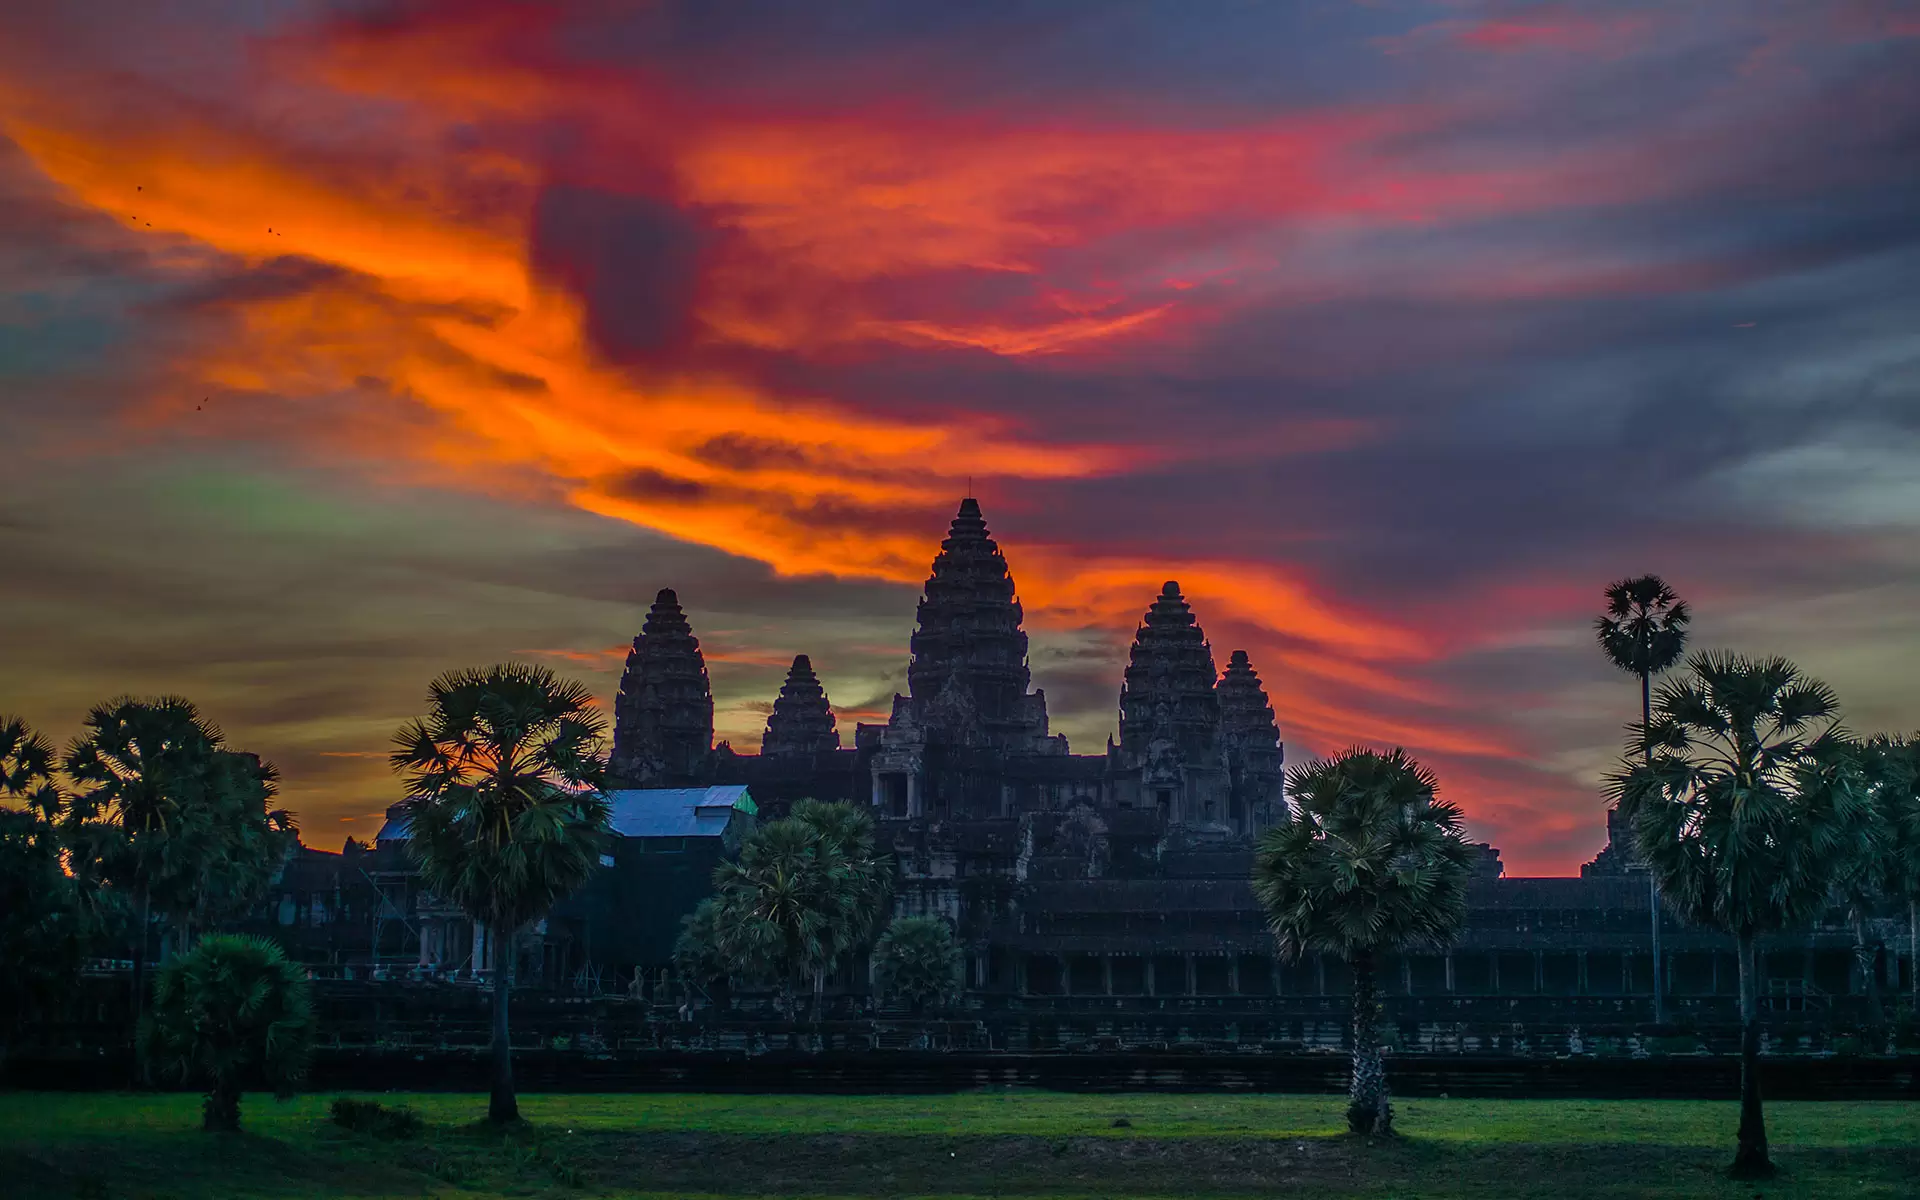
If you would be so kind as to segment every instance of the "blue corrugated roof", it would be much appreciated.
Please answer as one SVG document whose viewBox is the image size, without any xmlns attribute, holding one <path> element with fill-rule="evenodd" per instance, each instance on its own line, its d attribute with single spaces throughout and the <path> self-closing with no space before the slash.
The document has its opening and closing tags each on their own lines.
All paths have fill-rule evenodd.
<svg viewBox="0 0 1920 1200">
<path fill-rule="evenodd" d="M 751 814 L 757 811 L 744 785 L 727 785 L 704 788 L 615 790 L 607 793 L 612 811 L 611 828 L 623 837 L 719 837 L 724 833 L 736 810 Z"/>
<path fill-rule="evenodd" d="M 611 810 L 611 829 L 623 837 L 718 837 L 724 834 L 735 810 L 754 815 L 758 811 L 745 785 L 728 785 L 703 788 L 667 789 L 621 789 L 606 793 Z M 377 841 L 406 839 L 408 822 L 403 818 L 389 818 L 375 837 Z"/>
</svg>

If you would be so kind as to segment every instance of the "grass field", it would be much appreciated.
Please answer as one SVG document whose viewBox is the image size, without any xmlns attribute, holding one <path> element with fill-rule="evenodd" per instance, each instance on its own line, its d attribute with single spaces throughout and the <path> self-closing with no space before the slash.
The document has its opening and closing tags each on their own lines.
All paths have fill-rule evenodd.
<svg viewBox="0 0 1920 1200">
<path fill-rule="evenodd" d="M 1782 1176 L 1763 1185 L 1728 1183 L 1717 1171 L 1730 1157 L 1735 1105 L 1715 1102 L 1401 1100 L 1396 1107 L 1402 1138 L 1371 1144 L 1341 1136 L 1337 1096 L 1081 1095 L 997 1090 L 937 1097 L 639 1095 L 522 1097 L 525 1126 L 504 1135 L 482 1128 L 485 1097 L 458 1095 L 379 1096 L 382 1103 L 411 1105 L 429 1124 L 416 1140 L 384 1141 L 338 1129 L 326 1117 L 331 1094 L 280 1102 L 250 1095 L 243 1109 L 248 1133 L 227 1138 L 199 1133 L 197 1097 L 108 1094 L 0 1094 L 0 1195 L 11 1198 L 436 1197 L 786 1196 L 1365 1197 L 1920 1197 L 1920 1106 L 1902 1103 L 1779 1103 L 1769 1107 L 1769 1130 Z"/>
</svg>

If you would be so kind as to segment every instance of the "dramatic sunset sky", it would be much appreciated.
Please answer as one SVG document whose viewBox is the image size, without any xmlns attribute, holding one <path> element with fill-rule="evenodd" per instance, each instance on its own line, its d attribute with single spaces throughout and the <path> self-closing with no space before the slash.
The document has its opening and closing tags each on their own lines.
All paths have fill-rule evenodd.
<svg viewBox="0 0 1920 1200">
<path fill-rule="evenodd" d="M 902 689 L 917 587 L 968 479 L 1010 559 L 1056 727 L 1090 753 L 1112 732 L 1125 645 L 1162 579 L 1182 582 L 1221 660 L 1245 647 L 1271 689 L 1291 761 L 1357 742 L 1408 747 L 1519 874 L 1572 873 L 1605 842 L 1601 789 L 1638 689 L 1599 658 L 1589 627 L 1610 578 L 1659 571 L 1696 606 L 1695 645 L 1788 655 L 1837 688 L 1858 731 L 1920 726 L 1920 4 L 1864 1 L 1533 4 L 1439 0 L 1119 3 L 328 3 L 323 0 L 81 0 L 0 5 L 0 698 L 63 743 L 89 705 L 119 692 L 188 694 L 242 746 L 276 761 L 310 844 L 368 835 L 395 794 L 385 744 L 440 670 L 516 657 L 556 666 L 611 700 L 624 651 L 657 588 L 675 586 L 708 653 L 721 736 L 752 749 L 790 656 L 810 653 L 850 734 Z"/>
</svg>

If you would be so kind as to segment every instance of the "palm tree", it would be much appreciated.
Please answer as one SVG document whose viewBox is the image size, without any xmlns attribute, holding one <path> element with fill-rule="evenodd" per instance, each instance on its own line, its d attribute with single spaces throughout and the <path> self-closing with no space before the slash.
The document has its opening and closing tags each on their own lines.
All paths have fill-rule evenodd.
<svg viewBox="0 0 1920 1200">
<path fill-rule="evenodd" d="M 298 843 L 298 826 L 289 811 L 269 807 L 278 790 L 278 769 L 253 754 L 216 749 L 205 764 L 201 783 L 173 835 L 173 850 L 151 883 L 154 900 L 172 926 L 171 941 L 183 952 L 197 933 L 252 910 Z"/>
<path fill-rule="evenodd" d="M 917 1015 L 929 1004 L 937 1004 L 950 999 L 961 989 L 962 958 L 949 923 L 936 916 L 907 916 L 894 919 L 875 945 L 874 958 L 876 982 L 884 995 L 906 1001 Z"/>
<path fill-rule="evenodd" d="M 1464 920 L 1466 888 L 1474 856 L 1460 834 L 1460 810 L 1436 799 L 1435 775 L 1398 749 L 1385 754 L 1354 747 L 1336 757 L 1288 769 L 1285 783 L 1297 809 L 1291 819 L 1264 832 L 1257 843 L 1252 882 L 1282 956 L 1293 961 L 1310 952 L 1338 955 L 1352 971 L 1352 1067 L 1347 1115 L 1350 1131 L 1359 1134 L 1391 1134 L 1392 1118 L 1376 1031 L 1379 1007 L 1375 975 L 1380 954 L 1418 947 L 1443 947 L 1451 942 Z"/>
<path fill-rule="evenodd" d="M 720 943 L 742 972 L 774 979 L 789 1017 L 797 1017 L 797 984 L 811 978 L 814 1016 L 818 1020 L 825 974 L 835 962 L 866 947 L 883 909 L 891 883 L 890 865 L 874 851 L 871 818 L 849 805 L 801 801 L 794 806 L 793 816 L 760 827 L 746 840 L 737 861 L 723 863 L 715 870 L 716 903 L 714 921 Z"/>
<path fill-rule="evenodd" d="M 489 931 L 495 950 L 492 984 L 493 1004 L 491 1121 L 502 1123 L 518 1120 L 511 1061 L 508 1011 L 514 948 L 519 932 L 584 883 L 597 867 L 609 820 L 608 803 L 599 790 L 604 780 L 603 721 L 587 688 L 535 666 L 503 664 L 443 674 L 429 685 L 428 715 L 405 725 L 395 734 L 391 765 L 405 777 L 409 849 L 425 886 Z"/>
<path fill-rule="evenodd" d="M 157 975 L 153 1018 L 145 1030 L 150 1057 L 174 1076 L 206 1085 L 202 1127 L 209 1132 L 239 1132 L 241 1085 L 252 1075 L 262 1075 L 284 1097 L 304 1078 L 314 1030 L 309 985 L 300 967 L 286 960 L 279 946 L 267 939 L 238 935 L 216 935 L 203 938 L 193 950 L 172 960 Z"/>
<path fill-rule="evenodd" d="M 63 802 L 53 777 L 54 747 L 19 718 L 0 716 L 0 798 L 25 804 L 21 809 L 0 805 L 0 1067 L 4 1066 L 7 1051 L 25 1020 L 52 1007 L 78 974 L 87 929 L 74 880 L 65 868 L 63 844 L 52 821 Z"/>
<path fill-rule="evenodd" d="M 1642 729 L 1651 719 L 1651 678 L 1671 668 L 1683 654 L 1690 614 L 1687 606 L 1661 577 L 1652 574 L 1613 582 L 1606 590 L 1607 611 L 1595 621 L 1596 636 L 1602 652 L 1612 664 L 1641 681 L 1643 707 Z M 1660 926 L 1662 918 L 1659 891 L 1649 874 L 1649 895 L 1654 1016 L 1656 1024 L 1666 1023 Z"/>
<path fill-rule="evenodd" d="M 24 718 L 0 714 L 0 794 L 10 802 L 23 804 L 51 821 L 60 809 L 63 799 L 54 778 L 55 756 L 52 744 L 31 728 Z"/>
<path fill-rule="evenodd" d="M 1761 935 L 1806 922 L 1823 911 L 1845 865 L 1864 853 L 1874 831 L 1870 806 L 1852 748 L 1839 726 L 1837 699 L 1831 689 L 1779 658 L 1753 660 L 1726 653 L 1696 653 L 1687 660 L 1687 676 L 1659 688 L 1647 723 L 1609 785 L 1640 856 L 1657 878 L 1661 892 L 1691 923 L 1732 933 L 1737 947 L 1742 1030 L 1741 1116 L 1732 1174 L 1745 1179 L 1771 1174 L 1758 1076 L 1759 1037 L 1755 944 Z"/>
<path fill-rule="evenodd" d="M 80 788 L 67 799 L 66 822 L 79 869 L 129 893 L 135 922 L 132 982 L 136 1023 L 144 1010 L 146 962 L 156 881 L 188 869 L 190 832 L 211 765 L 223 739 L 218 729 L 202 719 L 192 702 L 172 696 L 154 699 L 118 698 L 92 708 L 83 722 L 84 733 L 72 742 L 63 760 L 64 771 Z"/>
<path fill-rule="evenodd" d="M 1862 763 L 1882 834 L 1881 853 L 1869 857 L 1873 878 L 1883 896 L 1905 900 L 1908 906 L 1910 957 L 1916 965 L 1911 977 L 1913 1009 L 1920 1012 L 1920 911 L 1920 845 L 1920 734 L 1909 737 L 1879 735 L 1869 739 L 1862 748 Z"/>
<path fill-rule="evenodd" d="M 806 798 L 793 805 L 793 816 L 815 830 L 821 841 L 823 857 L 831 876 L 830 897 L 836 912 L 827 925 L 830 942 L 827 962 L 816 967 L 814 975 L 814 1019 L 819 1018 L 826 966 L 859 954 L 872 945 L 890 898 L 892 883 L 891 862 L 876 851 L 873 819 L 865 809 L 844 803 L 828 803 Z"/>
</svg>

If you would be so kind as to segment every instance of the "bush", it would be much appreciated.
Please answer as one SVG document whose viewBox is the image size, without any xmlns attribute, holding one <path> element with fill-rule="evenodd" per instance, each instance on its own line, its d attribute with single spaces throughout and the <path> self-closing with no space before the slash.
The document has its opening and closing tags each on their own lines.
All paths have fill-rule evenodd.
<svg viewBox="0 0 1920 1200">
<path fill-rule="evenodd" d="M 240 1094 L 243 1083 L 258 1079 L 285 1097 L 303 1080 L 313 1037 L 310 988 L 302 970 L 286 959 L 277 944 L 261 938 L 236 934 L 204 937 L 194 949 L 163 966 L 155 981 L 153 1013 L 143 1032 L 152 1059 L 166 1074 L 207 1087 L 202 1126 L 209 1131 L 238 1132 L 240 1125 Z"/>
<path fill-rule="evenodd" d="M 874 960 L 876 982 L 884 995 L 909 1002 L 917 1013 L 926 1005 L 941 1005 L 960 991 L 962 965 L 960 951 L 946 922 L 938 917 L 897 917 L 881 937 L 875 947 Z"/>
<path fill-rule="evenodd" d="M 333 1101 L 330 1112 L 334 1122 L 344 1128 L 388 1140 L 400 1140 L 416 1137 L 424 1128 L 424 1122 L 414 1110 L 406 1106 L 388 1107 L 377 1102 L 343 1097 Z"/>
</svg>

